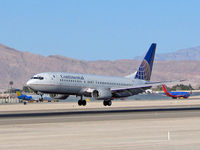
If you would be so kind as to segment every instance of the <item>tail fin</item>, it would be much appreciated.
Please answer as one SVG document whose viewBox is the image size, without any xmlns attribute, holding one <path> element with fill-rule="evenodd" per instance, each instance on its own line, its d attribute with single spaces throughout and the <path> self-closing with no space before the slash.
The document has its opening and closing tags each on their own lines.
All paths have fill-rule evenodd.
<svg viewBox="0 0 200 150">
<path fill-rule="evenodd" d="M 163 83 L 162 88 L 163 86 L 163 92 L 164 90 L 165 94 L 168 94 L 169 93 L 165 85 Z"/>
<path fill-rule="evenodd" d="M 153 66 L 154 59 L 156 48 L 156 43 L 152 43 L 152 45 L 150 47 L 139 68 L 137 71 L 136 76 L 135 74 L 135 79 L 139 79 L 148 81 L 150 80 Z"/>
<path fill-rule="evenodd" d="M 17 95 L 17 96 L 21 96 L 21 92 L 20 91 L 16 91 Z"/>
</svg>

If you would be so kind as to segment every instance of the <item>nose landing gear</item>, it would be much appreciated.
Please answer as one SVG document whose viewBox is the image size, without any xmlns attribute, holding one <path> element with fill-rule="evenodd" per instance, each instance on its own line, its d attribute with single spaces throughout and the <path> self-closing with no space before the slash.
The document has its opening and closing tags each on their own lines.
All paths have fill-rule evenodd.
<svg viewBox="0 0 200 150">
<path fill-rule="evenodd" d="M 43 94 L 40 94 L 41 98 L 39 98 L 39 102 L 43 102 L 44 101 L 43 96 Z"/>
</svg>

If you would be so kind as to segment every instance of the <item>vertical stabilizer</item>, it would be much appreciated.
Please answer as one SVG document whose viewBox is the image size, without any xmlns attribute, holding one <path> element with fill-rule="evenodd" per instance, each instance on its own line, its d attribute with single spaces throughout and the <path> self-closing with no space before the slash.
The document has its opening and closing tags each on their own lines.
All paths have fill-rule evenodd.
<svg viewBox="0 0 200 150">
<path fill-rule="evenodd" d="M 165 85 L 162 85 L 164 93 L 167 94 L 169 93 Z"/>
<path fill-rule="evenodd" d="M 16 91 L 17 96 L 21 96 L 21 92 L 20 91 Z"/>
<path fill-rule="evenodd" d="M 152 43 L 152 44 L 149 49 L 144 58 L 138 70 L 137 71 L 136 76 L 135 74 L 135 79 L 139 79 L 148 81 L 150 80 L 153 66 L 154 59 L 156 48 L 156 43 Z"/>
</svg>

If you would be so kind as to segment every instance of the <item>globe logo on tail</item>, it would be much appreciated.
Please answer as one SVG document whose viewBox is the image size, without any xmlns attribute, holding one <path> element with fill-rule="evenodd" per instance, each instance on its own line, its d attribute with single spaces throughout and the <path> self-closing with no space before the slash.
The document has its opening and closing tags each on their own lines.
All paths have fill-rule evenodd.
<svg viewBox="0 0 200 150">
<path fill-rule="evenodd" d="M 140 79 L 149 81 L 151 76 L 151 71 L 149 63 L 144 59 L 141 64 L 137 72 L 135 77 L 136 79 Z"/>
</svg>

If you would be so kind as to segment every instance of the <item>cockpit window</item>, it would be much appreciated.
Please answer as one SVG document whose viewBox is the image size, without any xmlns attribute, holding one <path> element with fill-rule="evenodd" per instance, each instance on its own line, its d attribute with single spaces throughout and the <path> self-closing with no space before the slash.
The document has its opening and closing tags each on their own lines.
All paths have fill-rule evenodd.
<svg viewBox="0 0 200 150">
<path fill-rule="evenodd" d="M 33 77 L 30 79 L 36 79 L 43 80 L 44 78 L 45 77 L 38 76 L 37 77 Z"/>
</svg>

